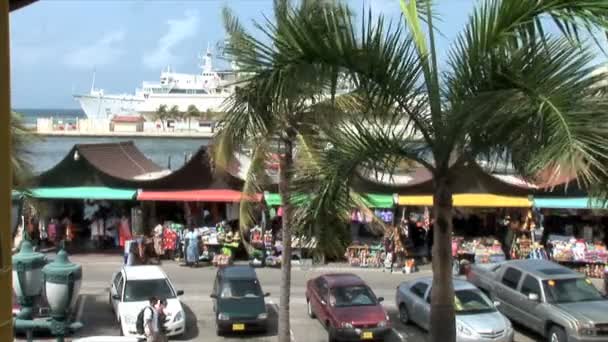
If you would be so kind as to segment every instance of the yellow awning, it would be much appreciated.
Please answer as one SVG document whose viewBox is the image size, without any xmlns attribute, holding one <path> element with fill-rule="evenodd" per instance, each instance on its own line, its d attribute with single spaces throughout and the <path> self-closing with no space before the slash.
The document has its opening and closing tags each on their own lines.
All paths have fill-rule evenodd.
<svg viewBox="0 0 608 342">
<path fill-rule="evenodd" d="M 489 194 L 455 194 L 453 197 L 453 203 L 455 207 L 495 207 L 499 208 L 504 207 L 532 207 L 532 202 L 528 197 L 508 196 L 504 196 Z M 416 195 L 414 196 L 398 196 L 398 204 L 402 206 L 433 206 L 433 197 L 429 195 Z"/>
</svg>

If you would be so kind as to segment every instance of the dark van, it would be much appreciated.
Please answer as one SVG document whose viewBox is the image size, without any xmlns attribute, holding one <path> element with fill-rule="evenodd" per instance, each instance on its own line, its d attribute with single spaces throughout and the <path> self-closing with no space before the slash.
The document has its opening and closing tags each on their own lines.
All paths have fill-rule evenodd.
<svg viewBox="0 0 608 342">
<path fill-rule="evenodd" d="M 251 266 L 238 266 L 221 267 L 217 273 L 211 297 L 214 303 L 213 307 L 216 318 L 216 327 L 218 336 L 228 332 L 243 332 L 254 331 L 263 332 L 267 330 L 268 314 L 264 298 L 270 295 L 269 293 L 263 293 L 255 271 Z"/>
</svg>

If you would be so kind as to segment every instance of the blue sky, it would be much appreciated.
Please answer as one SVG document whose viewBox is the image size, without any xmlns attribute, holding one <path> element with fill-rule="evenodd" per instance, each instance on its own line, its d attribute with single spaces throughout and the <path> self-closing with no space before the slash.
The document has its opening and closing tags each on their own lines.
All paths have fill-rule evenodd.
<svg viewBox="0 0 608 342">
<path fill-rule="evenodd" d="M 73 92 L 85 92 L 90 88 L 94 69 L 96 72 L 96 86 L 110 93 L 131 93 L 143 80 L 158 81 L 160 70 L 170 64 L 175 71 L 197 73 L 197 57 L 206 47 L 208 42 L 213 45 L 224 38 L 220 14 L 221 8 L 227 4 L 233 9 L 245 24 L 251 26 L 252 20 L 262 20 L 264 14 L 272 16 L 272 0 L 201 0 L 179 1 L 143 0 L 43 0 L 11 14 L 11 42 L 12 108 L 77 108 L 78 104 L 72 98 Z M 440 0 L 438 9 L 442 17 L 441 28 L 445 35 L 440 45 L 453 38 L 458 30 L 463 25 L 472 6 L 473 0 Z M 399 0 L 350 0 L 351 5 L 359 12 L 363 6 L 371 6 L 374 11 L 390 15 L 399 15 Z"/>
</svg>

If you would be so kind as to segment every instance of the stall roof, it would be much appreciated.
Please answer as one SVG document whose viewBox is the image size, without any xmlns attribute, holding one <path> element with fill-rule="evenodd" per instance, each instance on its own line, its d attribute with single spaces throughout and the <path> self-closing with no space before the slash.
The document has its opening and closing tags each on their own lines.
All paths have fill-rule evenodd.
<svg viewBox="0 0 608 342">
<path fill-rule="evenodd" d="M 453 193 L 464 194 L 492 194 L 510 196 L 527 196 L 531 194 L 535 191 L 535 186 L 529 183 L 522 181 L 517 181 L 508 177 L 499 177 L 487 172 L 473 159 L 464 158 L 453 163 L 450 171 L 454 176 L 453 180 L 450 184 L 450 189 Z M 434 193 L 434 182 L 432 174 L 421 165 L 407 174 L 403 174 L 395 178 L 393 182 L 388 182 L 389 176 L 383 176 L 378 179 L 360 176 L 353 181 L 353 186 L 358 192 L 373 193 L 395 193 L 411 195 L 426 195 Z"/>
<path fill-rule="evenodd" d="M 200 190 L 170 191 L 139 191 L 137 195 L 137 199 L 143 201 L 174 201 L 197 202 L 239 202 L 244 199 L 248 199 L 246 195 L 245 197 L 242 192 L 228 189 L 202 189 Z M 257 195 L 249 198 L 252 201 L 261 201 L 261 195 Z"/>
<path fill-rule="evenodd" d="M 30 189 L 31 196 L 35 198 L 46 199 L 84 199 L 107 200 L 133 200 L 136 193 L 136 189 L 122 189 L 103 187 L 59 187 L 57 188 L 36 188 Z"/>
<path fill-rule="evenodd" d="M 42 187 L 100 186 L 123 188 L 140 188 L 135 183 L 144 179 L 159 178 L 169 172 L 148 159 L 135 145 L 131 140 L 125 142 L 93 144 L 76 144 L 67 154 L 64 159 L 52 168 L 40 174 L 35 181 L 37 186 Z"/>
<path fill-rule="evenodd" d="M 490 194 L 453 194 L 453 207 L 483 207 L 490 208 L 494 207 L 498 208 L 515 207 L 532 207 L 532 202 L 528 197 L 518 196 L 505 196 Z M 398 204 L 402 206 L 433 206 L 433 195 L 415 195 L 413 196 L 398 196 Z"/>
<path fill-rule="evenodd" d="M 588 197 L 581 197 L 559 198 L 537 198 L 535 197 L 533 201 L 534 207 L 539 208 L 562 209 L 608 209 L 608 202 L 597 199 L 593 199 Z"/>
<path fill-rule="evenodd" d="M 369 207 L 374 208 L 392 208 L 394 205 L 394 200 L 393 195 L 377 194 L 363 194 L 363 199 Z M 264 193 L 264 200 L 268 206 L 281 206 L 281 195 L 277 193 Z M 299 198 L 302 198 L 306 195 L 295 195 L 295 201 L 298 201 Z"/>
</svg>

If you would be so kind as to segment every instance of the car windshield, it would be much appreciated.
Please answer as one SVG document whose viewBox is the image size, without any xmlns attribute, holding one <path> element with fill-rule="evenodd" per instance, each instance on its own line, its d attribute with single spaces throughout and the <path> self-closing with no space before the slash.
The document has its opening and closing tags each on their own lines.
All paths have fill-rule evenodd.
<svg viewBox="0 0 608 342">
<path fill-rule="evenodd" d="M 153 296 L 160 298 L 175 298 L 175 294 L 167 279 L 151 279 L 147 280 L 131 280 L 127 281 L 124 296 L 124 301 L 129 302 L 146 301 Z"/>
<path fill-rule="evenodd" d="M 595 288 L 589 279 L 585 278 L 574 278 L 572 279 L 565 279 L 549 280 L 543 281 L 543 285 L 547 301 L 551 303 L 565 303 L 587 301 L 592 301 L 605 300 L 601 293 Z"/>
<path fill-rule="evenodd" d="M 263 296 L 261 288 L 258 280 L 252 279 L 247 279 L 245 280 L 231 280 L 224 282 L 221 288 L 220 297 L 223 298 L 255 298 Z"/>
<path fill-rule="evenodd" d="M 372 305 L 376 305 L 377 301 L 375 296 L 370 289 L 366 286 L 346 286 L 344 287 L 340 287 L 332 288 L 330 294 L 331 292 L 330 302 L 332 306 L 339 307 L 364 306 Z"/>
<path fill-rule="evenodd" d="M 477 290 L 468 289 L 466 290 L 459 290 L 455 292 L 454 302 L 456 314 L 475 314 L 492 312 L 496 311 L 495 307 L 491 301 L 481 291 Z"/>
</svg>

